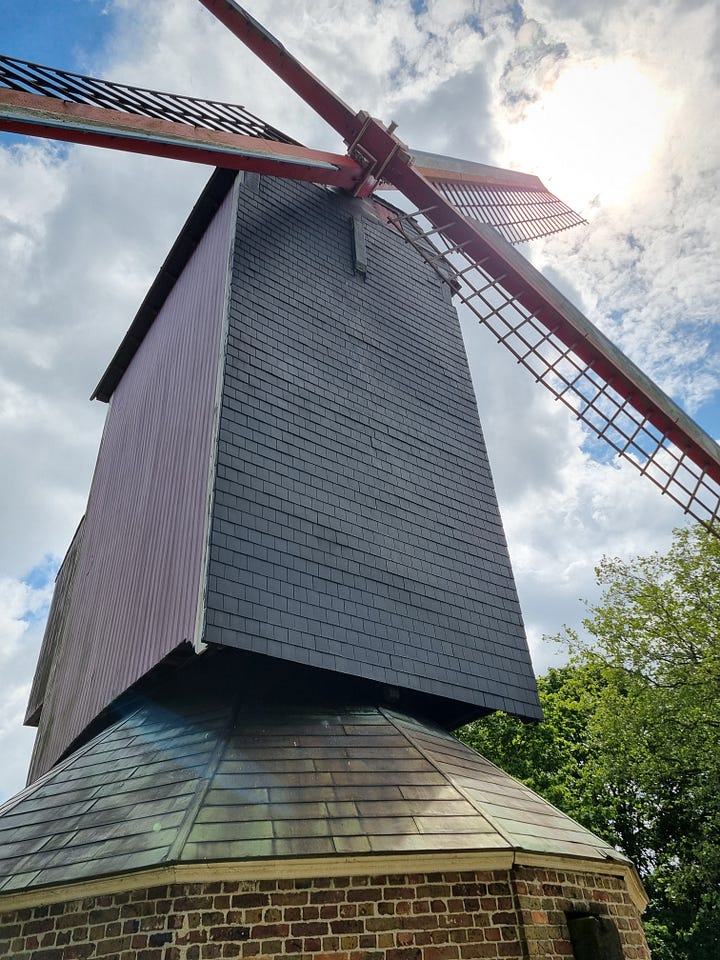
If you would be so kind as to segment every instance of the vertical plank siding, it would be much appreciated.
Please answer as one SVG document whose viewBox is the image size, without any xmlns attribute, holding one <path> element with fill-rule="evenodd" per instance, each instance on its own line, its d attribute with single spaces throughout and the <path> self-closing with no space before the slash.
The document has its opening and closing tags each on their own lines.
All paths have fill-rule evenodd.
<svg viewBox="0 0 720 960">
<path fill-rule="evenodd" d="M 30 726 L 37 726 L 45 697 L 55 652 L 59 645 L 66 627 L 68 609 L 81 548 L 84 526 L 84 516 L 78 527 L 62 564 L 56 576 L 52 601 L 46 625 L 43 640 L 29 697 L 24 724 Z"/>
<path fill-rule="evenodd" d="M 202 561 L 214 408 L 226 293 L 232 214 L 232 190 L 218 211 L 133 358 L 112 397 L 88 503 L 83 540 L 63 637 L 55 652 L 30 773 L 30 781 L 49 768 L 98 713 L 183 641 L 193 641 Z"/>
</svg>

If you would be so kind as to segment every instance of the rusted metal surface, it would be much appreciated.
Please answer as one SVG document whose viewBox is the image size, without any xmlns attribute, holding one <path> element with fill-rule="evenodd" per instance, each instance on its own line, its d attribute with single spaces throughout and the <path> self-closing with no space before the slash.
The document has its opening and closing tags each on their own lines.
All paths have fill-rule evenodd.
<svg viewBox="0 0 720 960">
<path fill-rule="evenodd" d="M 35 785 L 0 809 L 0 894 L 170 864 L 375 854 L 525 851 L 600 861 L 627 861 L 613 849 L 438 727 L 382 705 L 380 688 L 294 666 L 268 670 L 265 658 L 207 651 L 164 684 L 146 690 L 142 701 Z"/>
<path fill-rule="evenodd" d="M 229 194 L 178 280 L 114 392 L 106 424 L 87 509 L 84 534 L 63 640 L 55 653 L 52 682 L 48 685 L 30 775 L 31 781 L 51 765 L 103 708 L 183 641 L 193 640 L 199 591 L 214 400 L 220 351 L 219 338 L 224 311 L 233 197 Z"/>
</svg>

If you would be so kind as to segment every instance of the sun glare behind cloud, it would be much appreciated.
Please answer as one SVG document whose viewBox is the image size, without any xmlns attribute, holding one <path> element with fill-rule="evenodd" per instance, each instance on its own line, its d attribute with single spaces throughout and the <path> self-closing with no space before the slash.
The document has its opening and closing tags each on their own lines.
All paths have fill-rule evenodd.
<svg viewBox="0 0 720 960">
<path fill-rule="evenodd" d="M 554 86 L 526 109 L 523 117 L 506 130 L 509 165 L 535 173 L 561 198 L 585 214 L 596 197 L 604 206 L 622 203 L 631 195 L 649 169 L 661 138 L 670 104 L 663 97 L 662 93 L 631 60 L 603 64 L 570 66 L 560 76 Z"/>
</svg>

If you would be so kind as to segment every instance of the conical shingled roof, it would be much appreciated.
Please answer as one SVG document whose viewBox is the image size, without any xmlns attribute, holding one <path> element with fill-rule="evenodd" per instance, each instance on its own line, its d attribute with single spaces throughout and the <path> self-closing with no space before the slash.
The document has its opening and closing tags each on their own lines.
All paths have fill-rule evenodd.
<svg viewBox="0 0 720 960">
<path fill-rule="evenodd" d="M 441 729 L 384 706 L 362 703 L 333 679 L 323 699 L 295 672 L 294 694 L 272 672 L 272 682 L 241 659 L 227 654 L 205 654 L 179 677 L 109 727 L 0 810 L 0 894 L 168 865 L 218 861 L 446 851 L 531 851 L 595 860 L 624 859 L 614 850 Z"/>
</svg>

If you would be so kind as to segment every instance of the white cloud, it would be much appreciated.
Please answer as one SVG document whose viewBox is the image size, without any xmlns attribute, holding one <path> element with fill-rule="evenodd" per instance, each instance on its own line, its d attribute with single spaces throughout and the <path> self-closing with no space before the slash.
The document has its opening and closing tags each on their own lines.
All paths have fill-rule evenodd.
<svg viewBox="0 0 720 960">
<path fill-rule="evenodd" d="M 251 12 L 351 105 L 399 122 L 398 134 L 412 146 L 491 163 L 510 163 L 540 175 L 562 192 L 555 169 L 537 169 L 542 144 L 515 147 L 514 134 L 527 110 L 573 69 L 630 62 L 662 92 L 663 133 L 631 195 L 613 206 L 588 205 L 589 225 L 535 245 L 531 255 L 576 302 L 666 387 L 697 409 L 719 391 L 720 365 L 717 304 L 720 299 L 720 227 L 714 214 L 718 200 L 717 11 L 715 3 L 639 3 L 523 2 L 526 24 L 519 30 L 516 4 L 436 0 L 416 19 L 407 0 L 297 3 L 257 0 Z M 0 219 L 0 438 L 3 454 L 0 561 L 0 622 L 8 671 L 1 674 L 0 747 L 15 772 L 1 778 L 14 789 L 33 733 L 19 730 L 39 630 L 20 618 L 38 599 L 21 584 L 24 573 L 47 553 L 62 555 L 83 512 L 105 409 L 87 401 L 209 171 L 181 164 L 102 151 L 34 145 L 0 153 L 0 190 L 6 199 Z M 553 654 L 540 645 L 540 635 L 583 616 L 578 597 L 595 595 L 592 569 L 603 552 L 625 555 L 663 547 L 682 515 L 628 467 L 594 462 L 584 450 L 581 427 L 486 336 L 469 331 L 468 338 L 480 407 L 537 667 L 542 668 Z M 244 103 L 251 111 L 313 146 L 339 149 L 338 138 L 193 0 L 115 0 L 117 34 L 87 68 L 117 81 Z M 570 150 L 574 131 L 569 117 L 566 133 Z"/>
</svg>

